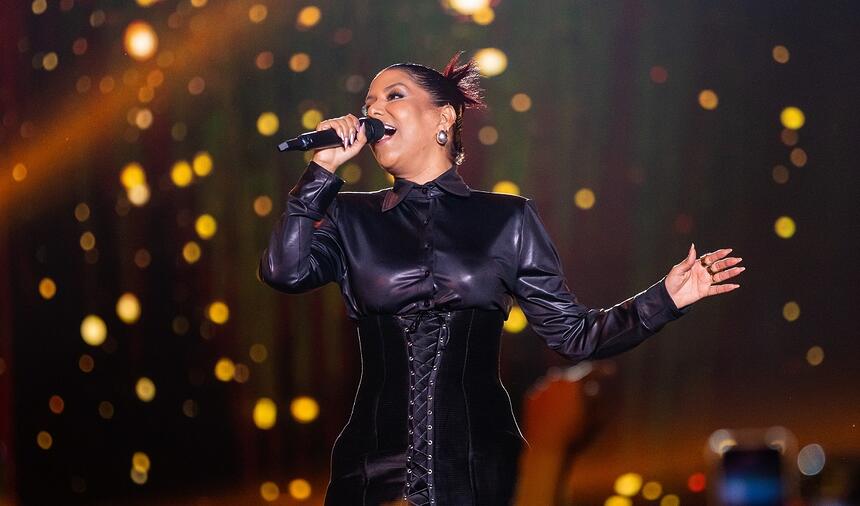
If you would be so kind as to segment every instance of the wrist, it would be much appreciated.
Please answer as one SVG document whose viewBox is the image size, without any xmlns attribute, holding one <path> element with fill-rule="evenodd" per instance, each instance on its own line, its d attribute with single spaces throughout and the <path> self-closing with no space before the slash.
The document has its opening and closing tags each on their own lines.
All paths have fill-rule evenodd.
<svg viewBox="0 0 860 506">
<path fill-rule="evenodd" d="M 333 174 L 335 173 L 338 166 L 331 163 L 332 162 L 320 160 L 316 154 L 312 159 L 313 162 L 329 172 Z"/>
</svg>

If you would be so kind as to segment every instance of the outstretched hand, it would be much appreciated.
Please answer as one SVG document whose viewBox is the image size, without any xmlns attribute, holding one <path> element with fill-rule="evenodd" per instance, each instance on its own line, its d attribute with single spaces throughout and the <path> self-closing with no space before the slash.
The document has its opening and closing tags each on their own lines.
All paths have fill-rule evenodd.
<svg viewBox="0 0 860 506">
<path fill-rule="evenodd" d="M 740 285 L 730 283 L 718 284 L 739 275 L 746 267 L 735 267 L 743 258 L 726 256 L 732 252 L 732 248 L 720 249 L 697 258 L 694 244 L 691 245 L 688 255 L 684 260 L 672 267 L 665 279 L 666 289 L 678 308 L 691 304 L 705 297 L 729 292 L 738 289 Z"/>
</svg>

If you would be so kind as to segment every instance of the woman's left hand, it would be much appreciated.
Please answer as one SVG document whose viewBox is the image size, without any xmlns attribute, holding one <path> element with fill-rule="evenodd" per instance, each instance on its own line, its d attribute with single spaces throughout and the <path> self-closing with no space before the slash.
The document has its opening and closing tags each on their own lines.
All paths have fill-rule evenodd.
<svg viewBox="0 0 860 506">
<path fill-rule="evenodd" d="M 687 258 L 672 268 L 665 278 L 666 289 L 678 308 L 691 304 L 705 297 L 730 292 L 740 287 L 737 283 L 717 284 L 739 275 L 746 267 L 735 267 L 743 259 L 738 257 L 727 257 L 732 248 L 721 249 L 703 255 L 697 259 L 695 247 L 692 243 Z"/>
</svg>

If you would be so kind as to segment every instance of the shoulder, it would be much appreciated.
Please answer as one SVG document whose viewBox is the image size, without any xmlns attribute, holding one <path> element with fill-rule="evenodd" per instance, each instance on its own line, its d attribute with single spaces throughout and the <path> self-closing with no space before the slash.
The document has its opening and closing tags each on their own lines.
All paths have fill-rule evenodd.
<svg viewBox="0 0 860 506">
<path fill-rule="evenodd" d="M 473 201 L 475 205 L 490 207 L 494 209 L 504 209 L 514 213 L 520 213 L 524 212 L 527 206 L 534 206 L 533 201 L 529 198 L 518 195 L 473 189 L 469 198 Z"/>
</svg>

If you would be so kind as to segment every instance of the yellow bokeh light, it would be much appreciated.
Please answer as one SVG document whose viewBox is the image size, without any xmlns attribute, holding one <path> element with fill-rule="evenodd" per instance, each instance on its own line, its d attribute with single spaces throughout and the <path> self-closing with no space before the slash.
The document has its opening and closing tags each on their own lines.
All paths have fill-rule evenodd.
<svg viewBox="0 0 860 506">
<path fill-rule="evenodd" d="M 341 171 L 341 178 L 348 184 L 354 184 L 358 182 L 361 178 L 362 170 L 358 164 L 354 163 L 347 163 Z"/>
<path fill-rule="evenodd" d="M 54 281 L 49 277 L 41 278 L 38 288 L 39 292 L 43 299 L 49 300 L 55 296 L 56 292 L 56 285 Z"/>
<path fill-rule="evenodd" d="M 800 314 L 800 309 L 799 304 L 795 301 L 790 301 L 783 305 L 782 314 L 785 320 L 789 322 L 794 322 L 799 318 Z"/>
<path fill-rule="evenodd" d="M 591 209 L 595 205 L 596 199 L 595 193 L 589 188 L 581 188 L 575 193 L 574 198 L 574 204 L 579 208 L 585 210 Z"/>
<path fill-rule="evenodd" d="M 54 52 L 50 52 L 45 54 L 42 60 L 42 65 L 44 69 L 49 71 L 53 70 L 57 67 L 58 63 L 58 55 Z"/>
<path fill-rule="evenodd" d="M 141 472 L 136 469 L 132 468 L 130 471 L 130 476 L 132 480 L 135 484 L 142 485 L 146 483 L 148 479 L 148 474 L 144 472 Z"/>
<path fill-rule="evenodd" d="M 236 368 L 234 362 L 230 359 L 225 357 L 218 360 L 214 368 L 214 373 L 217 379 L 223 382 L 228 382 L 232 380 L 235 374 Z"/>
<path fill-rule="evenodd" d="M 271 112 L 264 112 L 257 118 L 257 129 L 259 133 L 265 136 L 271 136 L 275 134 L 279 127 L 279 121 L 277 116 Z"/>
<path fill-rule="evenodd" d="M 791 162 L 797 167 L 801 167 L 805 166 L 808 160 L 807 153 L 801 148 L 797 147 L 792 149 L 789 157 Z"/>
<path fill-rule="evenodd" d="M 183 246 L 182 255 L 184 259 L 187 263 L 192 264 L 198 261 L 201 255 L 201 248 L 197 243 L 193 241 L 189 241 Z"/>
<path fill-rule="evenodd" d="M 99 416 L 104 419 L 111 419 L 114 415 L 115 410 L 113 404 L 108 401 L 103 401 L 99 403 L 98 410 Z"/>
<path fill-rule="evenodd" d="M 175 162 L 171 170 L 170 175 L 172 182 L 178 187 L 186 187 L 193 181 L 193 172 L 190 164 L 184 160 Z"/>
<path fill-rule="evenodd" d="M 796 231 L 796 225 L 793 219 L 787 216 L 781 216 L 775 221 L 774 228 L 776 234 L 783 239 L 787 239 L 793 237 Z"/>
<path fill-rule="evenodd" d="M 125 31 L 124 40 L 124 46 L 128 54 L 133 58 L 139 61 L 145 61 L 151 58 L 156 52 L 158 45 L 158 38 L 154 29 L 149 23 L 137 20 L 129 24 Z"/>
<path fill-rule="evenodd" d="M 138 207 L 145 205 L 149 201 L 150 195 L 150 190 L 148 184 L 141 184 L 127 189 L 127 198 L 132 204 Z"/>
<path fill-rule="evenodd" d="M 37 15 L 44 13 L 47 8 L 47 4 L 46 0 L 34 0 L 31 5 L 32 12 Z"/>
<path fill-rule="evenodd" d="M 532 105 L 532 101 L 528 94 L 522 93 L 516 93 L 511 99 L 510 103 L 512 108 L 517 112 L 525 112 L 529 110 Z"/>
<path fill-rule="evenodd" d="M 498 140 L 499 135 L 497 129 L 492 126 L 484 126 L 479 130 L 478 135 L 479 141 L 484 145 L 494 145 Z"/>
<path fill-rule="evenodd" d="M 83 320 L 80 327 L 80 332 L 83 339 L 86 343 L 92 346 L 98 346 L 104 343 L 107 336 L 107 328 L 105 323 L 101 318 L 96 315 L 88 315 Z"/>
<path fill-rule="evenodd" d="M 604 506 L 632 506 L 632 501 L 627 497 L 615 495 L 610 497 L 604 502 Z"/>
<path fill-rule="evenodd" d="M 227 322 L 229 318 L 229 307 L 222 301 L 216 301 L 209 305 L 207 312 L 207 315 L 210 321 L 217 324 L 223 324 Z"/>
<path fill-rule="evenodd" d="M 297 53 L 292 55 L 289 61 L 289 67 L 292 71 L 297 72 L 303 72 L 308 69 L 311 63 L 310 56 L 306 53 Z"/>
<path fill-rule="evenodd" d="M 632 472 L 623 474 L 617 478 L 614 485 L 614 489 L 617 494 L 624 496 L 631 497 L 637 494 L 641 488 L 643 480 L 641 475 Z"/>
<path fill-rule="evenodd" d="M 459 14 L 466 15 L 472 15 L 485 8 L 489 8 L 490 0 L 449 0 L 449 7 Z"/>
<path fill-rule="evenodd" d="M 82 202 L 75 207 L 74 214 L 77 221 L 82 222 L 86 221 L 89 217 L 91 212 L 89 207 L 86 203 Z"/>
<path fill-rule="evenodd" d="M 318 24 L 322 16 L 321 10 L 316 6 L 307 6 L 300 10 L 297 16 L 297 27 L 305 29 L 310 28 Z"/>
<path fill-rule="evenodd" d="M 28 176 L 28 170 L 26 166 L 22 163 L 17 163 L 13 168 L 12 173 L 12 177 L 14 181 L 19 182 L 23 181 Z"/>
<path fill-rule="evenodd" d="M 137 4 L 142 7 L 149 7 L 161 0 L 136 0 Z"/>
<path fill-rule="evenodd" d="M 660 506 L 680 506 L 680 499 L 677 495 L 673 494 L 668 494 L 662 498 L 660 502 Z"/>
<path fill-rule="evenodd" d="M 95 237 L 93 233 L 89 231 L 82 234 L 79 240 L 79 244 L 81 248 L 85 251 L 89 251 L 95 247 L 96 241 Z"/>
<path fill-rule="evenodd" d="M 310 483 L 306 480 L 302 479 L 295 479 L 290 481 L 288 487 L 290 495 L 295 499 L 300 500 L 304 500 L 310 497 L 312 490 Z"/>
<path fill-rule="evenodd" d="M 520 191 L 519 186 L 515 183 L 511 181 L 506 180 L 502 180 L 494 184 L 492 188 L 492 192 L 499 193 L 503 193 L 513 195 L 520 195 Z"/>
<path fill-rule="evenodd" d="M 807 351 L 806 355 L 806 359 L 809 364 L 813 366 L 819 366 L 823 361 L 824 357 L 824 353 L 823 349 L 819 346 L 813 346 Z"/>
<path fill-rule="evenodd" d="M 790 175 L 788 168 L 782 165 L 778 165 L 773 168 L 772 177 L 775 182 L 779 184 L 784 184 L 788 182 Z"/>
<path fill-rule="evenodd" d="M 213 237 L 217 230 L 217 222 L 214 217 L 208 214 L 200 215 L 195 222 L 195 229 L 198 235 L 202 239 L 207 240 Z"/>
<path fill-rule="evenodd" d="M 717 108 L 718 102 L 718 97 L 714 90 L 706 89 L 701 91 L 698 97 L 698 100 L 701 107 L 707 110 L 713 110 Z"/>
<path fill-rule="evenodd" d="M 139 129 L 144 130 L 150 127 L 152 123 L 154 118 L 153 114 L 151 110 L 147 108 L 144 108 L 137 111 L 134 119 L 134 123 Z"/>
<path fill-rule="evenodd" d="M 308 423 L 316 419 L 319 413 L 319 406 L 316 400 L 307 396 L 299 396 L 292 400 L 290 407 L 291 413 L 295 420 L 301 423 Z"/>
<path fill-rule="evenodd" d="M 491 7 L 487 6 L 480 9 L 473 14 L 472 15 L 472 19 L 476 24 L 481 25 L 488 25 L 493 22 L 495 18 L 495 12 Z"/>
<path fill-rule="evenodd" d="M 280 495 L 280 491 L 278 485 L 271 481 L 267 481 L 262 484 L 260 488 L 260 493 L 263 499 L 268 502 L 272 502 L 277 500 Z"/>
<path fill-rule="evenodd" d="M 475 53 L 474 58 L 482 75 L 486 77 L 491 77 L 499 75 L 505 71 L 508 63 L 506 54 L 497 48 L 484 48 Z"/>
<path fill-rule="evenodd" d="M 518 333 L 524 330 L 527 325 L 527 320 L 523 311 L 519 306 L 513 306 L 506 320 L 503 325 L 504 331 L 511 333 Z"/>
<path fill-rule="evenodd" d="M 269 398 L 261 398 L 256 403 L 253 412 L 253 420 L 256 426 L 261 429 L 267 430 L 273 427 L 277 420 L 277 407 L 273 400 Z"/>
<path fill-rule="evenodd" d="M 271 198 L 266 195 L 263 195 L 256 197 L 253 203 L 253 207 L 255 214 L 261 217 L 267 216 L 271 212 L 272 208 L 272 202 Z"/>
<path fill-rule="evenodd" d="M 118 300 L 116 306 L 116 311 L 118 316 L 124 323 L 131 324 L 136 322 L 140 318 L 141 308 L 139 301 L 133 293 L 124 293 Z"/>
<path fill-rule="evenodd" d="M 788 63 L 790 56 L 789 50 L 785 46 L 781 45 L 773 46 L 772 56 L 775 61 L 779 63 Z"/>
<path fill-rule="evenodd" d="M 44 431 L 40 431 L 37 436 L 37 444 L 41 449 L 46 450 L 50 449 L 53 443 L 53 439 L 49 432 Z"/>
<path fill-rule="evenodd" d="M 642 491 L 642 495 L 645 499 L 650 500 L 655 500 L 661 496 L 662 492 L 662 487 L 660 483 L 653 481 L 649 481 L 643 486 Z"/>
<path fill-rule="evenodd" d="M 146 377 L 142 377 L 136 382 L 135 389 L 137 397 L 144 402 L 149 402 L 154 399 L 156 392 L 156 388 L 152 380 Z"/>
<path fill-rule="evenodd" d="M 800 108 L 792 106 L 790 106 L 783 109 L 780 114 L 780 120 L 782 125 L 786 128 L 793 130 L 799 130 L 805 123 L 805 115 Z"/>
<path fill-rule="evenodd" d="M 266 6 L 262 4 L 254 4 L 249 10 L 248 15 L 251 22 L 256 23 L 260 23 L 264 21 L 268 15 L 268 11 Z"/>
<path fill-rule="evenodd" d="M 309 109 L 302 114 L 301 122 L 304 128 L 311 129 L 315 129 L 322 120 L 323 116 L 322 112 L 316 109 Z"/>
<path fill-rule="evenodd" d="M 191 0 L 191 5 L 197 8 L 201 8 L 208 4 L 208 0 Z"/>
<path fill-rule="evenodd" d="M 120 174 L 120 183 L 127 189 L 144 184 L 146 181 L 146 175 L 141 165 L 137 163 L 133 162 L 126 165 L 122 170 Z"/>
<path fill-rule="evenodd" d="M 193 160 L 193 170 L 196 175 L 200 177 L 204 177 L 209 175 L 213 168 L 213 161 L 211 155 L 205 151 L 201 151 L 196 154 Z"/>
<path fill-rule="evenodd" d="M 267 359 L 268 353 L 266 346 L 262 344 L 257 343 L 257 344 L 252 345 L 249 351 L 249 355 L 252 360 L 257 363 L 261 363 Z"/>
<path fill-rule="evenodd" d="M 151 462 L 149 456 L 144 452 L 135 452 L 132 457 L 132 468 L 142 473 L 147 473 L 150 469 Z"/>
</svg>

